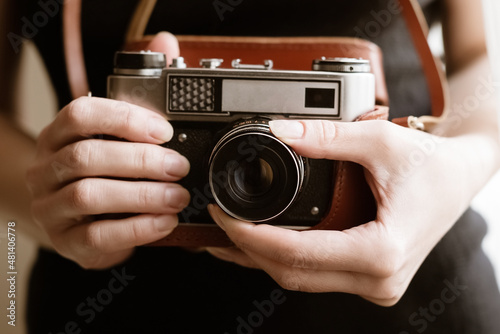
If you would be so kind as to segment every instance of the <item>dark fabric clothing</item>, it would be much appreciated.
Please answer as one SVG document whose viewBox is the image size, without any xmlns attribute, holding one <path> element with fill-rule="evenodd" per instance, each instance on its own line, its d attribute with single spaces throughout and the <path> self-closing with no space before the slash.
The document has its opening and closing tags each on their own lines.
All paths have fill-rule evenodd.
<svg viewBox="0 0 500 334">
<path fill-rule="evenodd" d="M 339 293 L 310 294 L 283 290 L 264 272 L 245 268 L 218 260 L 206 253 L 193 253 L 179 248 L 139 248 L 128 261 L 111 270 L 99 271 L 85 270 L 56 254 L 40 250 L 30 281 L 28 316 L 29 333 L 285 333 L 478 333 L 493 334 L 500 333 L 500 297 L 491 265 L 481 249 L 481 243 L 486 231 L 486 223 L 474 211 L 467 211 L 430 254 L 416 275 L 401 301 L 394 307 L 386 308 L 377 306 L 357 296 Z M 342 0 L 330 1 L 278 0 L 206 1 L 185 0 L 181 1 L 159 1 L 148 28 L 149 33 L 165 30 L 178 34 L 287 36 L 356 36 L 370 39 L 382 47 L 393 116 L 428 114 L 430 106 L 424 79 L 410 40 L 400 16 L 389 13 L 393 0 Z M 113 55 L 123 43 L 123 35 L 137 0 L 83 0 L 82 26 L 84 50 L 91 91 L 96 96 L 105 96 L 106 76 L 111 73 Z M 60 12 L 34 37 L 57 91 L 61 108 L 70 101 L 62 48 L 61 17 Z M 439 12 L 440 1 L 422 1 L 429 21 L 435 20 Z M 38 1 L 25 0 L 28 19 L 40 9 Z M 230 9 L 221 17 L 213 7 L 217 3 L 230 4 Z"/>
<path fill-rule="evenodd" d="M 130 260 L 111 271 L 87 271 L 53 253 L 41 251 L 33 271 L 30 288 L 29 319 L 30 333 L 58 333 L 68 326 L 76 326 L 86 333 L 323 333 L 431 333 L 440 334 L 475 333 L 499 334 L 499 296 L 491 266 L 479 246 L 486 232 L 484 221 L 474 212 L 468 211 L 436 247 L 425 261 L 402 299 L 396 306 L 388 308 L 377 306 L 356 296 L 339 293 L 311 294 L 283 290 L 263 272 L 245 268 L 218 260 L 206 253 L 194 253 L 174 248 L 140 248 Z M 130 276 L 121 283 L 116 276 Z"/>
<path fill-rule="evenodd" d="M 220 261 L 205 253 L 194 253 L 174 248 L 140 248 L 130 260 L 111 271 L 87 271 L 53 253 L 41 251 L 33 271 L 30 288 L 29 319 L 30 333 L 58 333 L 68 326 L 77 326 L 84 333 L 347 333 L 434 333 L 439 334 L 450 333 L 498 333 L 499 296 L 491 266 L 479 246 L 486 232 L 484 221 L 474 212 L 468 211 L 436 247 L 425 261 L 402 299 L 396 306 L 388 308 L 377 306 L 356 296 L 338 293 L 310 294 L 283 290 L 263 272 Z M 124 284 L 115 278 L 127 275 Z"/>
</svg>

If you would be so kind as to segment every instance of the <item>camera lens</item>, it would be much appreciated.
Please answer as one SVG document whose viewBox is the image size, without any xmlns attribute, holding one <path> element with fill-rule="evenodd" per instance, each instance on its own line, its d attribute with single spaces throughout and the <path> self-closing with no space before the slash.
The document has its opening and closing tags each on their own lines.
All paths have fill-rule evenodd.
<svg viewBox="0 0 500 334">
<path fill-rule="evenodd" d="M 267 122 L 262 120 L 244 121 L 237 125 L 220 139 L 210 156 L 209 181 L 212 193 L 216 201 L 225 212 L 237 219 L 254 222 L 264 222 L 275 218 L 284 212 L 296 199 L 301 189 L 304 178 L 304 160 L 290 148 L 271 134 Z"/>
<path fill-rule="evenodd" d="M 253 198 L 264 195 L 271 189 L 273 178 L 273 170 L 269 163 L 261 158 L 257 158 L 249 162 L 244 160 L 236 169 L 234 172 L 234 177 L 228 180 L 234 180 L 235 185 L 231 185 L 234 191 L 240 194 L 242 198 Z"/>
</svg>

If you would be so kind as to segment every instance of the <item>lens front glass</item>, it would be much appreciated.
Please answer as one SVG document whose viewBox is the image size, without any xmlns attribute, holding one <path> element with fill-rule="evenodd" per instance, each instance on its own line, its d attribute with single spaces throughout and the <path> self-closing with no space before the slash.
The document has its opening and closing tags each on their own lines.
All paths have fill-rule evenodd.
<svg viewBox="0 0 500 334">
<path fill-rule="evenodd" d="M 286 210 L 295 200 L 301 187 L 304 177 L 303 161 L 295 152 L 271 134 L 267 126 L 263 127 L 249 126 L 235 129 L 231 131 L 219 141 L 212 153 L 210 161 L 209 181 L 212 192 L 216 201 L 225 212 L 238 219 L 255 222 L 262 222 L 275 218 Z"/>
<path fill-rule="evenodd" d="M 244 160 L 235 168 L 234 177 L 229 177 L 230 185 L 236 194 L 239 194 L 242 199 L 247 198 L 254 198 L 262 196 L 269 192 L 271 188 L 273 180 L 273 170 L 270 164 L 262 158 L 256 158 L 249 161 Z M 234 180 L 233 184 L 230 183 Z"/>
</svg>

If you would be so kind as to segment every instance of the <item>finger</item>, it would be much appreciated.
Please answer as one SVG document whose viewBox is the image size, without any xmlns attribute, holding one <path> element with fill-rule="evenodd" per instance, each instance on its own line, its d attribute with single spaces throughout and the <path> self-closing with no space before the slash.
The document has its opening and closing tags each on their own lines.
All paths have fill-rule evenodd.
<svg viewBox="0 0 500 334">
<path fill-rule="evenodd" d="M 395 261 L 396 257 L 385 260 L 392 251 L 393 243 L 389 242 L 385 228 L 382 224 L 375 222 L 363 225 L 344 231 L 313 230 L 309 231 L 295 231 L 268 225 L 257 225 L 239 221 L 228 216 L 218 207 L 210 205 L 209 211 L 215 221 L 228 235 L 235 244 L 246 253 L 251 252 L 264 256 L 287 266 L 296 268 L 331 271 L 350 271 L 370 274 L 375 276 L 384 277 L 391 275 L 398 265 Z"/>
<path fill-rule="evenodd" d="M 91 97 L 81 97 L 62 109 L 54 121 L 40 135 L 39 142 L 44 144 L 50 149 L 55 151 L 73 142 L 96 135 L 108 135 L 126 139 L 131 141 L 158 144 L 163 143 L 171 139 L 173 132 L 172 126 L 159 114 L 144 108 L 120 101 Z"/>
<path fill-rule="evenodd" d="M 274 135 L 292 147 L 299 154 L 309 158 L 351 161 L 367 166 L 376 161 L 385 161 L 396 153 L 393 146 L 403 140 L 395 134 L 399 130 L 396 126 L 385 121 L 367 121 L 351 123 L 322 120 L 279 120 L 270 122 L 270 128 Z"/>
<path fill-rule="evenodd" d="M 345 271 L 333 271 L 315 270 L 300 268 L 293 268 L 268 258 L 260 254 L 249 251 L 244 252 L 260 267 L 265 271 L 284 289 L 296 291 L 321 293 L 322 292 L 340 292 L 366 296 L 379 303 L 389 299 L 395 298 L 396 288 L 392 286 L 390 281 L 361 273 Z"/>
<path fill-rule="evenodd" d="M 387 299 L 381 299 L 373 298 L 366 296 L 361 295 L 359 296 L 374 304 L 385 307 L 391 307 L 395 305 L 401 298 L 399 297 L 395 297 Z"/>
<path fill-rule="evenodd" d="M 146 178 L 154 180 L 169 181 L 177 181 L 188 174 L 190 166 L 189 162 L 186 158 L 174 151 L 157 145 L 136 143 L 97 140 L 83 140 L 66 146 L 55 154 L 50 161 L 31 171 L 27 178 L 39 188 L 48 191 L 59 188 L 71 181 L 85 177 L 98 177 Z"/>
<path fill-rule="evenodd" d="M 177 215 L 156 215 L 144 214 L 125 219 L 96 221 L 91 223 L 73 225 L 62 233 L 59 238 L 64 238 L 66 244 L 71 244 L 72 249 L 77 249 L 78 254 L 76 256 L 85 267 L 98 268 L 106 267 L 113 263 L 120 262 L 116 257 L 107 258 L 107 254 L 117 254 L 125 259 L 130 254 L 129 250 L 136 246 L 144 245 L 160 239 L 171 233 L 178 223 Z M 98 256 L 93 256 L 93 254 L 98 254 Z"/>
<path fill-rule="evenodd" d="M 394 306 L 403 296 L 421 265 L 424 259 L 423 259 L 418 263 L 410 263 L 403 269 L 399 275 L 394 275 L 391 279 L 382 281 L 379 286 L 379 290 L 384 292 L 383 294 L 379 293 L 378 295 L 371 294 L 365 295 L 360 294 L 361 297 L 371 302 L 381 306 L 387 307 Z M 396 279 L 397 277 L 402 278 L 401 280 Z"/>
<path fill-rule="evenodd" d="M 205 250 L 212 255 L 220 259 L 228 262 L 232 262 L 245 267 L 256 269 L 260 269 L 259 265 L 252 259 L 242 251 L 236 248 L 221 248 L 209 247 Z"/>
<path fill-rule="evenodd" d="M 160 52 L 165 53 L 167 61 L 167 65 L 170 65 L 172 63 L 172 59 L 179 57 L 180 53 L 179 44 L 177 38 L 172 34 L 168 32 L 159 32 L 149 43 L 147 49 L 154 52 Z"/>
<path fill-rule="evenodd" d="M 87 216 L 111 213 L 138 213 L 171 214 L 178 213 L 189 204 L 190 198 L 189 192 L 177 184 L 160 182 L 128 181 L 86 178 L 70 184 L 59 191 L 44 198 L 33 202 L 33 210 L 35 215 L 41 221 L 50 222 L 65 219 L 82 219 Z"/>
</svg>

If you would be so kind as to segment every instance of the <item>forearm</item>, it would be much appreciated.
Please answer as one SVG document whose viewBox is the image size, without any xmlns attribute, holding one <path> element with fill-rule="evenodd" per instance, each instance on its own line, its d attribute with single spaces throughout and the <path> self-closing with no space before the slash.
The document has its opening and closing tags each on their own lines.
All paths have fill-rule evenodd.
<svg viewBox="0 0 500 334">
<path fill-rule="evenodd" d="M 498 88 L 493 80 L 488 59 L 484 56 L 451 77 L 449 81 L 450 85 L 450 109 L 445 122 L 435 129 L 435 134 L 451 138 L 454 144 L 452 148 L 458 159 L 453 161 L 457 166 L 450 166 L 450 168 L 457 168 L 463 171 L 465 180 L 464 187 L 464 200 L 468 203 L 500 168 L 500 138 L 498 128 L 497 100 Z"/>
<path fill-rule="evenodd" d="M 2 186 L 0 193 L 0 220 L 5 222 L 11 220 L 16 221 L 18 227 L 24 234 L 28 235 L 44 247 L 51 248 L 49 239 L 41 229 L 34 221 L 30 212 L 30 207 L 31 195 L 25 181 L 25 172 L 35 156 L 35 141 L 20 131 L 8 120 L 2 115 L 0 115 L 0 183 Z"/>
</svg>

